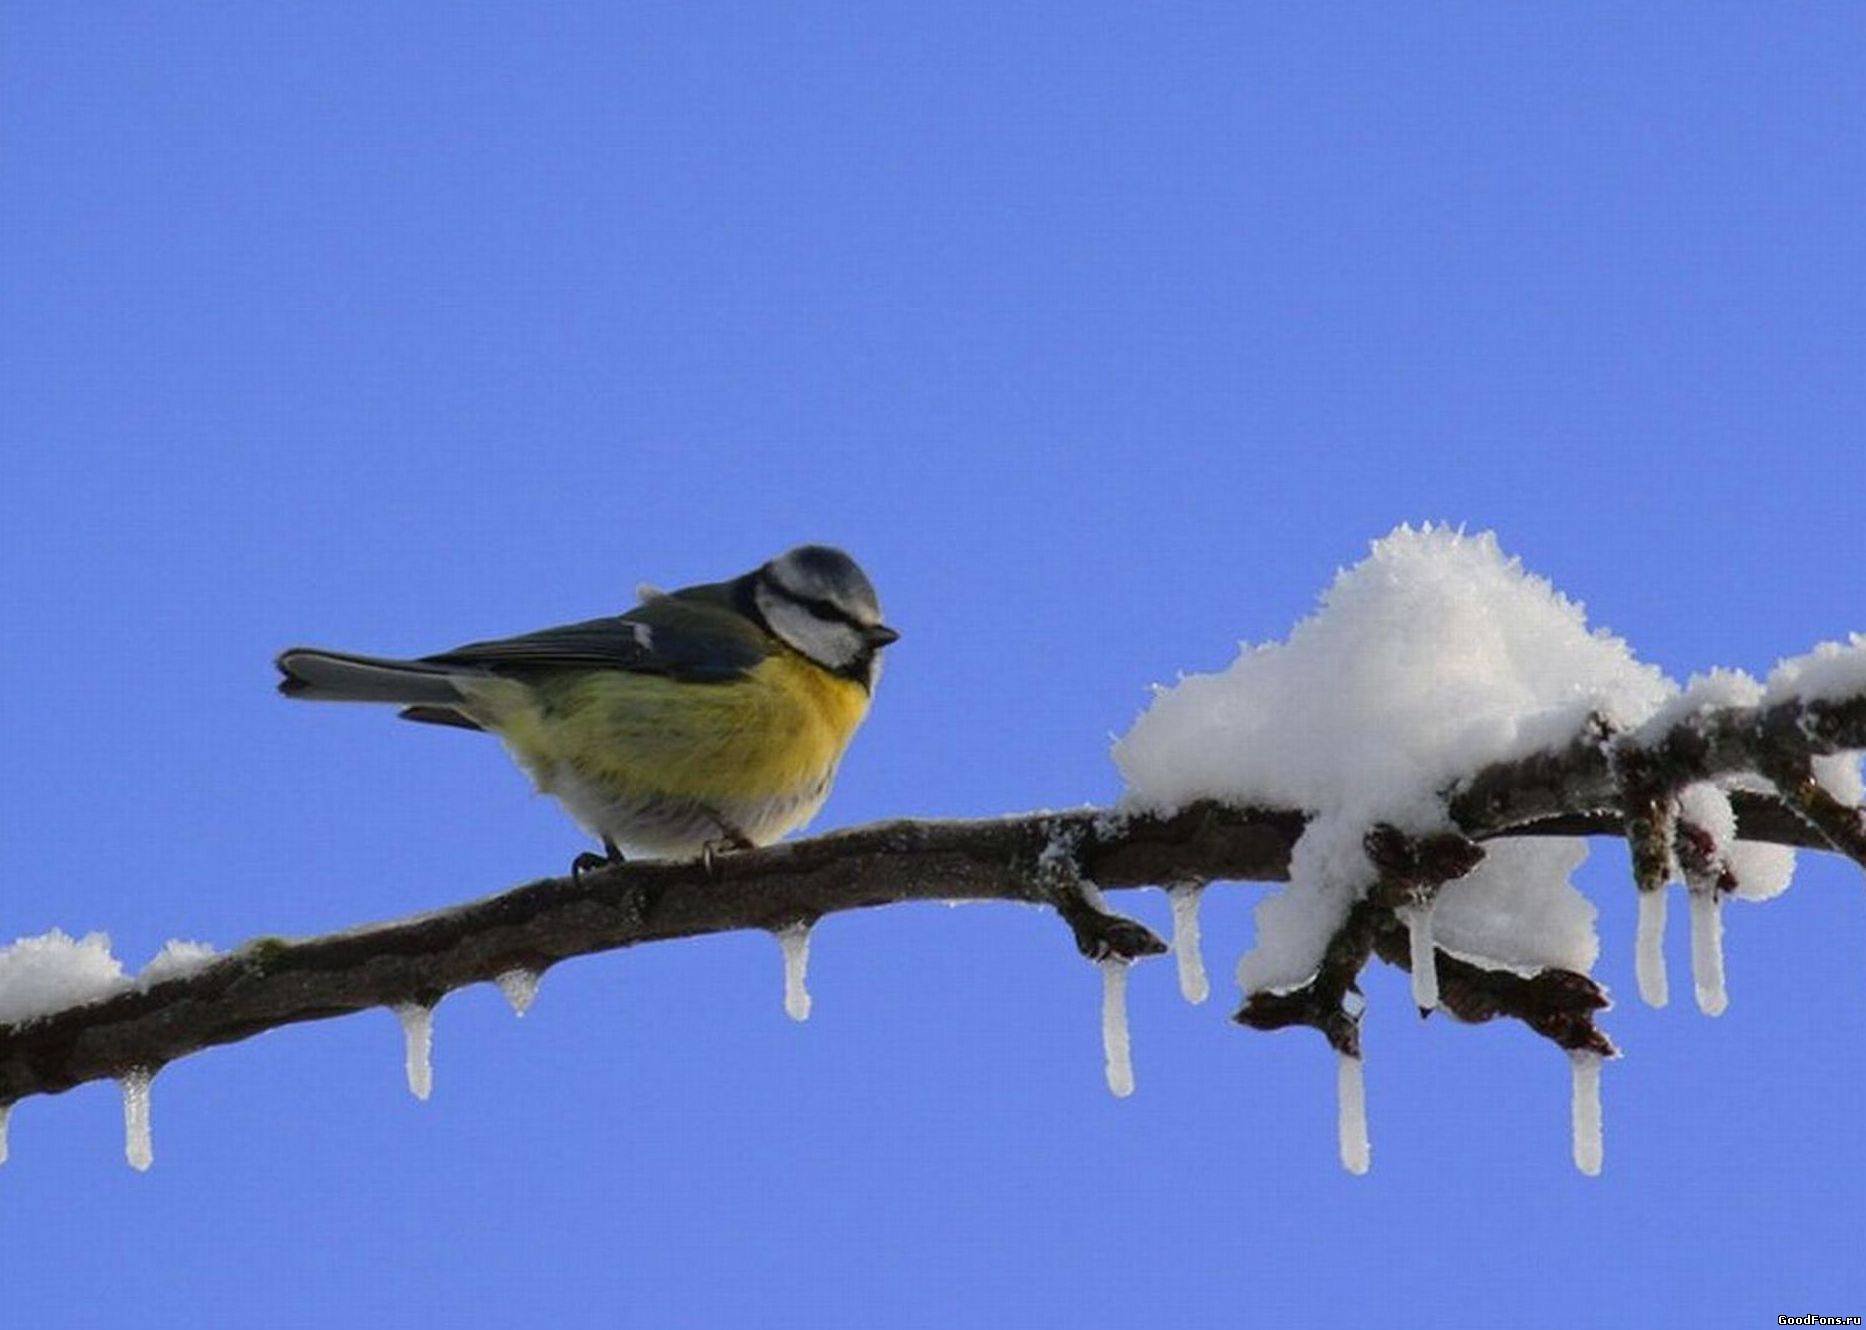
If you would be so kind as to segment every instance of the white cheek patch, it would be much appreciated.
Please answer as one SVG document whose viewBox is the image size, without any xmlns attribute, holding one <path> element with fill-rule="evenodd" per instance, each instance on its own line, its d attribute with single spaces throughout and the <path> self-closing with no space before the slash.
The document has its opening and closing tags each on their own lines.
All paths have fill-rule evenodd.
<svg viewBox="0 0 1866 1330">
<path fill-rule="evenodd" d="M 818 601 L 830 603 L 844 612 L 856 623 L 871 626 L 879 622 L 879 609 L 873 593 L 858 569 L 843 557 L 843 576 L 833 576 L 821 567 L 795 558 L 793 552 L 771 563 L 766 574 L 779 590 L 796 601 Z"/>
<path fill-rule="evenodd" d="M 799 652 L 827 668 L 838 669 L 847 667 L 860 658 L 865 645 L 856 630 L 843 623 L 822 619 L 784 598 L 772 596 L 761 588 L 757 593 L 759 607 L 775 635 Z"/>
</svg>

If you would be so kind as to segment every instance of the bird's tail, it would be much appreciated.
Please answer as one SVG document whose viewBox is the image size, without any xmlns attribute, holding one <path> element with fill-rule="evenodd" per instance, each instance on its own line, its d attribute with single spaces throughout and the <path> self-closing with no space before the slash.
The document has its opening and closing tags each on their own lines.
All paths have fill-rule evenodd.
<svg viewBox="0 0 1866 1330">
<path fill-rule="evenodd" d="M 463 700 L 453 681 L 461 671 L 418 661 L 373 657 L 296 647 L 280 654 L 276 663 L 283 677 L 278 686 L 281 694 L 305 700 L 388 703 L 409 706 L 447 706 Z"/>
</svg>

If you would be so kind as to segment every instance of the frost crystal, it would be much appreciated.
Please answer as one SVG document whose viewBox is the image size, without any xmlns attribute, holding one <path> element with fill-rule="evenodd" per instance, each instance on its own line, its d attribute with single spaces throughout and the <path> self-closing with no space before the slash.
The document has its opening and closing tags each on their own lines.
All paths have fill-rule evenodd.
<svg viewBox="0 0 1866 1330">
<path fill-rule="evenodd" d="M 1791 847 L 1759 842 L 1737 841 L 1730 846 L 1729 862 L 1738 884 L 1733 893 L 1746 901 L 1757 902 L 1771 899 L 1785 891 L 1792 881 L 1796 863 L 1795 850 Z"/>
<path fill-rule="evenodd" d="M 145 989 L 152 983 L 162 983 L 162 979 L 177 979 L 213 964 L 220 954 L 209 942 L 189 942 L 183 938 L 170 938 L 136 977 L 136 983 Z"/>
<path fill-rule="evenodd" d="M 808 924 L 793 924 L 776 933 L 784 958 L 784 1004 L 787 1015 L 794 1021 L 802 1022 L 807 1020 L 811 1012 L 812 1000 L 806 986 L 811 930 Z"/>
<path fill-rule="evenodd" d="M 1650 716 L 1635 739 L 1639 742 L 1656 742 L 1677 726 L 1716 710 L 1757 705 L 1763 699 L 1763 686 L 1745 672 L 1718 667 L 1705 673 L 1693 674 L 1682 691 L 1667 701 Z"/>
<path fill-rule="evenodd" d="M 220 955 L 212 944 L 171 938 L 137 976 L 137 983 L 143 987 L 189 974 L 204 968 Z"/>
<path fill-rule="evenodd" d="M 1428 903 L 1402 909 L 1399 913 L 1409 932 L 1412 997 L 1415 1004 L 1422 1012 L 1434 1009 L 1438 1003 L 1437 971 L 1432 926 L 1432 906 Z"/>
<path fill-rule="evenodd" d="M 1173 926 L 1172 946 L 1177 964 L 1179 987 L 1186 1002 L 1197 1004 L 1205 1002 L 1209 997 L 1210 987 L 1202 956 L 1199 908 L 1203 887 L 1195 883 L 1179 883 L 1169 889 Z"/>
<path fill-rule="evenodd" d="M 1601 1055 L 1589 1051 L 1571 1051 L 1571 1108 L 1572 1152 L 1575 1165 L 1584 1175 L 1597 1176 L 1602 1169 L 1603 1147 L 1600 1083 Z"/>
<path fill-rule="evenodd" d="M 1126 999 L 1128 960 L 1111 957 L 1099 962 L 1103 980 L 1102 1035 L 1106 1078 L 1109 1090 L 1118 1099 L 1133 1094 L 1134 1086 Z"/>
<path fill-rule="evenodd" d="M 1697 1005 L 1705 1015 L 1719 1016 L 1728 1006 L 1725 986 L 1721 908 L 1721 894 L 1714 889 L 1690 891 L 1693 976 Z"/>
<path fill-rule="evenodd" d="M 1338 1110 L 1338 1146 L 1341 1163 L 1346 1170 L 1357 1175 L 1366 1174 L 1370 1165 L 1370 1147 L 1367 1128 L 1363 1068 L 1361 1058 L 1338 1053 L 1337 1080 Z"/>
<path fill-rule="evenodd" d="M 405 1074 L 409 1090 L 418 1100 L 427 1101 L 432 1089 L 432 1039 L 433 1007 L 418 1003 L 400 1003 L 391 1008 L 401 1025 L 404 1034 Z"/>
<path fill-rule="evenodd" d="M 1822 643 L 1809 653 L 1781 661 L 1767 679 L 1766 701 L 1772 703 L 1793 697 L 1805 701 L 1831 700 L 1849 697 L 1866 690 L 1866 634 L 1853 633 L 1846 644 L 1835 642 Z"/>
<path fill-rule="evenodd" d="M 1663 946 L 1667 912 L 1667 897 L 1664 888 L 1638 892 L 1636 971 L 1640 995 L 1648 1005 L 1657 1008 L 1666 1006 L 1669 1000 L 1669 989 Z"/>
<path fill-rule="evenodd" d="M 1841 752 L 1812 758 L 1811 763 L 1816 783 L 1830 795 L 1843 804 L 1858 805 L 1866 795 L 1866 782 L 1862 781 L 1861 754 L 1857 752 Z"/>
<path fill-rule="evenodd" d="M 523 1017 L 535 1001 L 541 977 L 539 972 L 524 968 L 517 968 L 497 974 L 495 982 L 516 1016 Z"/>
<path fill-rule="evenodd" d="M 112 955 L 109 936 L 97 931 L 75 940 L 58 928 L 42 935 L 18 939 L 13 945 L 0 949 L 0 1025 L 21 1023 L 65 1008 L 102 1000 L 123 991 L 129 983 L 118 960 Z"/>
<path fill-rule="evenodd" d="M 1708 858 L 1713 861 L 1724 860 L 1736 836 L 1736 819 L 1728 792 L 1714 783 L 1700 782 L 1688 786 L 1681 792 L 1678 801 L 1679 818 L 1709 835 L 1710 843 Z"/>
<path fill-rule="evenodd" d="M 130 1165 L 138 1171 L 146 1171 L 153 1162 L 152 1137 L 150 1117 L 150 1093 L 152 1074 L 145 1070 L 136 1070 L 125 1075 L 120 1082 L 123 1100 L 126 1157 Z"/>
</svg>

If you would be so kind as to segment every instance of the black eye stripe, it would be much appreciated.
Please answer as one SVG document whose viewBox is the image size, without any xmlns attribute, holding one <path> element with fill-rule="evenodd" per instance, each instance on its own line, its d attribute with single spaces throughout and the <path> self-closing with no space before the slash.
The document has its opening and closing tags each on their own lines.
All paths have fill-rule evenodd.
<svg viewBox="0 0 1866 1330">
<path fill-rule="evenodd" d="M 818 620 L 833 623 L 850 628 L 859 633 L 865 631 L 867 625 L 839 606 L 829 600 L 805 594 L 766 574 L 765 585 L 778 597 L 805 611 Z"/>
<path fill-rule="evenodd" d="M 853 628 L 858 626 L 852 618 L 838 607 L 825 600 L 794 597 L 797 603 L 817 619 L 836 623 Z"/>
</svg>

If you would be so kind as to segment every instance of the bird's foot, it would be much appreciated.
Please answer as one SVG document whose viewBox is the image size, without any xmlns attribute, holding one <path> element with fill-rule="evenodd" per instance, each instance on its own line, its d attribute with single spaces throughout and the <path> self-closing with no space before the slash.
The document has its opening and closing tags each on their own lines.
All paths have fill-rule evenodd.
<svg viewBox="0 0 1866 1330">
<path fill-rule="evenodd" d="M 721 855 L 746 851 L 757 848 L 754 842 L 735 829 L 721 823 L 727 834 L 719 838 L 705 842 L 702 846 L 700 856 L 704 872 L 710 877 L 714 872 L 715 861 Z"/>
<path fill-rule="evenodd" d="M 604 853 L 584 852 L 576 856 L 571 865 L 571 878 L 580 885 L 584 876 L 588 873 L 625 863 L 626 858 L 612 839 L 603 837 Z"/>
<path fill-rule="evenodd" d="M 713 875 L 715 859 L 723 853 L 755 849 L 756 845 L 746 834 L 730 821 L 716 812 L 707 809 L 707 814 L 722 834 L 718 837 L 702 844 L 700 857 L 704 871 L 709 878 Z"/>
</svg>

